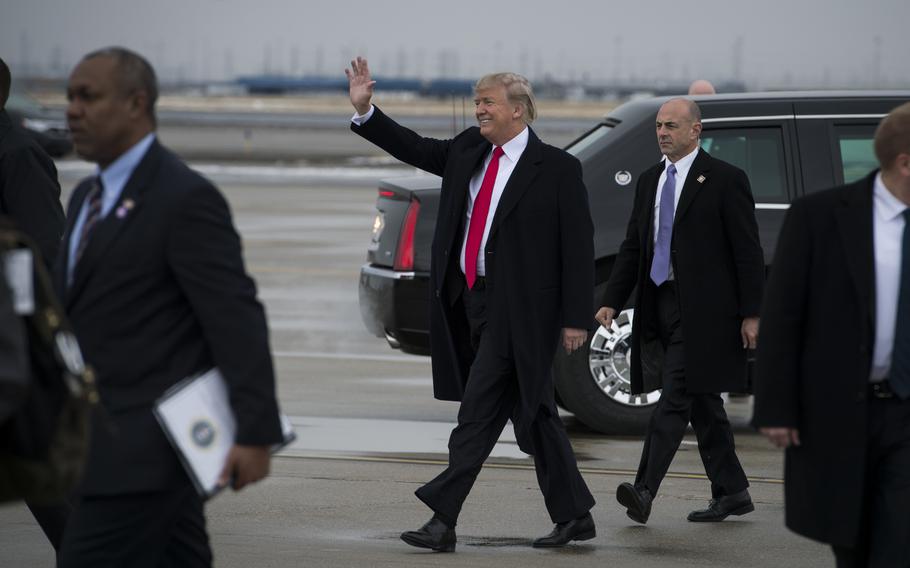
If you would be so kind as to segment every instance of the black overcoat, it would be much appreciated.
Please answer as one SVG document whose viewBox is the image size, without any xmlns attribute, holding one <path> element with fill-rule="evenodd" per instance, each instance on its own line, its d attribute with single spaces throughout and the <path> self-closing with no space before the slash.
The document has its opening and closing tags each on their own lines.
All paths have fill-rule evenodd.
<svg viewBox="0 0 910 568">
<path fill-rule="evenodd" d="M 536 416 L 539 404 L 552 401 L 554 395 L 551 368 L 562 327 L 590 329 L 594 274 L 593 251 L 593 227 L 579 161 L 564 151 L 541 142 L 531 129 L 527 147 L 511 175 L 498 205 L 485 249 L 488 332 L 497 340 L 499 350 L 514 357 L 521 400 L 520 419 L 526 424 Z M 435 397 L 444 400 L 461 400 L 472 360 L 464 310 L 456 299 L 465 279 L 458 266 L 470 180 L 492 147 L 475 126 L 448 140 L 427 139 L 394 122 L 377 108 L 371 118 L 361 126 L 352 125 L 352 130 L 402 161 L 443 178 L 432 250 L 430 282 L 430 337 Z"/>
<path fill-rule="evenodd" d="M 56 257 L 64 226 L 64 215 L 60 200 L 60 189 L 57 179 L 57 172 L 53 161 L 35 141 L 21 128 L 13 124 L 7 112 L 0 109 L 0 213 L 10 216 L 17 226 L 36 242 L 47 266 L 52 266 Z"/>
<path fill-rule="evenodd" d="M 799 430 L 802 445 L 785 451 L 785 497 L 787 526 L 799 534 L 834 545 L 853 547 L 859 534 L 863 503 L 867 420 L 867 393 L 872 361 L 875 323 L 873 227 L 873 175 L 852 184 L 814 194 L 794 201 L 784 221 L 770 275 L 762 315 L 755 389 L 754 424 L 759 427 L 791 427 Z"/>
<path fill-rule="evenodd" d="M 749 181 L 742 170 L 711 156 L 700 148 L 689 171 L 676 209 L 671 244 L 671 261 L 678 288 L 683 335 L 687 391 L 698 393 L 743 392 L 747 389 L 746 352 L 742 347 L 741 328 L 743 318 L 759 316 L 764 279 L 764 264 Z M 659 363 L 661 354 L 656 327 L 654 287 L 642 285 L 648 281 L 653 253 L 653 215 L 658 181 L 664 166 L 663 161 L 641 174 L 638 180 L 633 208 L 627 230 L 608 283 L 602 305 L 622 309 L 633 289 L 637 286 L 631 343 L 632 351 L 631 367 L 632 391 L 637 394 L 661 388 Z"/>
</svg>

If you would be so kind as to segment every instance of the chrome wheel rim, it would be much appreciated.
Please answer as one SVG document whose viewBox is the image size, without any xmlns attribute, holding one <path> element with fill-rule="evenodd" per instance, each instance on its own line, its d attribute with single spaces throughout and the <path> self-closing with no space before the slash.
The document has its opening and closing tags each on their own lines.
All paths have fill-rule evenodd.
<svg viewBox="0 0 910 568">
<path fill-rule="evenodd" d="M 589 357 L 589 365 L 591 378 L 603 394 L 618 404 L 631 407 L 643 407 L 655 404 L 660 396 L 660 390 L 636 395 L 631 394 L 630 370 L 631 348 L 630 339 L 634 314 L 634 308 L 622 311 L 614 320 L 611 329 L 600 326 L 595 332 L 590 342 Z"/>
</svg>

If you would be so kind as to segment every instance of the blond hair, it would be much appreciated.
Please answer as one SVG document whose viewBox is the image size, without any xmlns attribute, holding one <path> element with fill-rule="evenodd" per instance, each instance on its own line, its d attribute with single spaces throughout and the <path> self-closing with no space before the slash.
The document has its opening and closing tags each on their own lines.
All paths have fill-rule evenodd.
<svg viewBox="0 0 910 568">
<path fill-rule="evenodd" d="M 530 84 L 527 78 L 519 74 L 510 72 L 502 72 L 485 75 L 478 80 L 474 88 L 475 93 L 480 90 L 496 86 L 501 86 L 505 88 L 509 101 L 522 106 L 524 110 L 521 118 L 528 126 L 535 120 L 537 115 L 535 98 Z"/>
</svg>

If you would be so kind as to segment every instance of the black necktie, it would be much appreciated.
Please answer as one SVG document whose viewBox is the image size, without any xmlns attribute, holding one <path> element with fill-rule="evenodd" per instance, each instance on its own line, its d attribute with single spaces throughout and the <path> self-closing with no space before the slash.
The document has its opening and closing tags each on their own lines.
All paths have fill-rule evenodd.
<svg viewBox="0 0 910 568">
<path fill-rule="evenodd" d="M 103 186 L 100 177 L 96 177 L 90 190 L 88 197 L 88 210 L 79 237 L 75 254 L 74 262 L 74 266 L 77 265 L 86 247 L 92 232 L 97 223 L 101 219 Z"/>
<path fill-rule="evenodd" d="M 903 215 L 905 219 L 901 248 L 901 258 L 899 292 L 897 307 L 897 314 L 892 355 L 891 370 L 889 379 L 892 389 L 902 399 L 910 398 L 910 208 L 904 210 Z"/>
</svg>

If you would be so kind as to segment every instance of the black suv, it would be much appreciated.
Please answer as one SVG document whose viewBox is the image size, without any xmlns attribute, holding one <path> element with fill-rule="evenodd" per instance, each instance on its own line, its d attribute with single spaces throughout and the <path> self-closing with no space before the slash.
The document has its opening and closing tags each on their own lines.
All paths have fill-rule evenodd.
<svg viewBox="0 0 910 568">
<path fill-rule="evenodd" d="M 704 117 L 700 146 L 715 157 L 743 168 L 751 180 L 761 240 L 767 264 L 771 263 L 784 213 L 792 198 L 858 179 L 877 167 L 872 141 L 877 122 L 894 107 L 910 100 L 910 92 L 863 92 L 857 91 L 736 94 L 695 97 Z M 559 403 L 590 427 L 605 433 L 643 431 L 660 391 L 631 396 L 629 386 L 629 337 L 634 310 L 630 304 L 609 329 L 595 326 L 593 315 L 600 302 L 630 215 L 637 176 L 660 159 L 654 124 L 657 110 L 669 98 L 655 98 L 624 103 L 565 149 L 581 161 L 595 228 L 596 284 L 592 306 L 592 336 L 587 347 L 570 356 L 558 349 L 553 370 Z M 372 238 L 360 279 L 360 311 L 368 330 L 408 353 L 427 354 L 430 250 L 439 197 L 439 177 L 426 175 L 380 181 Z"/>
</svg>

